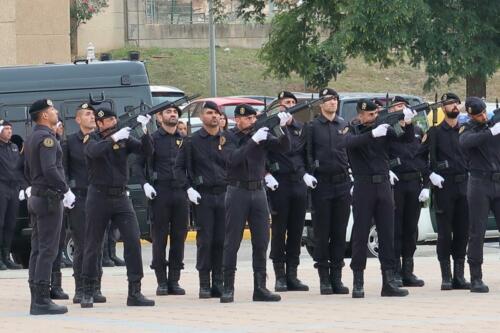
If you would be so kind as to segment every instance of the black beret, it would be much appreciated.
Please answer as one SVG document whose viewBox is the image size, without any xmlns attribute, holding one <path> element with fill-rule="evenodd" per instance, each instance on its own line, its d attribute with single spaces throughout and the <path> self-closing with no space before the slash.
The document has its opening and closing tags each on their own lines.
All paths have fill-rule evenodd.
<svg viewBox="0 0 500 333">
<path fill-rule="evenodd" d="M 234 114 L 235 117 L 244 116 L 256 115 L 257 113 L 257 111 L 251 106 L 247 104 L 240 104 L 235 107 Z"/>
<path fill-rule="evenodd" d="M 174 104 L 169 104 L 165 106 L 161 111 L 162 112 L 170 108 L 176 109 L 177 112 L 179 117 L 181 117 L 182 113 L 182 111 L 179 106 L 177 106 Z"/>
<path fill-rule="evenodd" d="M 77 108 L 77 110 L 83 109 L 86 110 L 90 110 L 95 112 L 95 108 L 89 103 L 84 103 L 80 104 Z"/>
<path fill-rule="evenodd" d="M 12 124 L 6 120 L 4 119 L 0 119 L 0 126 L 12 126 Z"/>
<path fill-rule="evenodd" d="M 410 105 L 409 104 L 408 100 L 401 96 L 394 96 L 391 101 L 390 105 L 392 106 L 401 103 L 405 103 L 406 105 Z"/>
<path fill-rule="evenodd" d="M 218 105 L 214 102 L 210 101 L 206 101 L 203 106 L 203 108 L 207 108 L 215 111 L 220 114 L 221 114 L 221 110 L 220 112 Z"/>
<path fill-rule="evenodd" d="M 37 113 L 38 112 L 50 107 L 53 107 L 53 104 L 51 100 L 49 99 L 42 99 L 35 101 L 31 106 L 29 110 L 29 114 Z"/>
<path fill-rule="evenodd" d="M 380 99 L 379 98 L 375 98 L 371 101 L 374 103 L 378 106 L 380 107 L 384 107 L 385 106 L 384 102 Z"/>
<path fill-rule="evenodd" d="M 358 101 L 357 106 L 357 110 L 358 112 L 365 111 L 373 111 L 377 110 L 378 106 L 373 101 L 366 99 L 362 99 Z"/>
<path fill-rule="evenodd" d="M 441 98 L 441 102 L 446 105 L 447 104 L 453 103 L 456 102 L 460 104 L 461 102 L 460 98 L 455 94 L 450 92 L 449 93 L 445 93 Z"/>
<path fill-rule="evenodd" d="M 481 113 L 486 110 L 486 105 L 484 101 L 481 98 L 477 97 L 468 97 L 465 102 L 465 108 L 468 114 L 473 115 L 477 115 Z"/>
<path fill-rule="evenodd" d="M 319 91 L 319 96 L 320 98 L 324 96 L 328 96 L 328 95 L 337 97 L 337 100 L 339 96 L 338 94 L 334 89 L 330 88 L 324 88 Z"/>
<path fill-rule="evenodd" d="M 107 107 L 103 106 L 96 106 L 94 110 L 95 119 L 98 120 L 102 120 L 106 118 L 115 117 L 117 117 L 116 113 Z"/>
<path fill-rule="evenodd" d="M 292 93 L 288 91 L 281 91 L 278 95 L 278 99 L 290 98 L 295 100 L 296 103 L 297 101 L 297 100 L 296 96 Z"/>
</svg>

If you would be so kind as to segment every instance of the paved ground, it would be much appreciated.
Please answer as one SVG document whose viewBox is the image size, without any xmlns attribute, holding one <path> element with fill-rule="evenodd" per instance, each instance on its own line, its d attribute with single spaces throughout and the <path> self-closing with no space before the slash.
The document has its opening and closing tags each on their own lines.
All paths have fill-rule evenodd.
<svg viewBox="0 0 500 333">
<path fill-rule="evenodd" d="M 348 295 L 320 296 L 317 275 L 307 254 L 303 254 L 300 277 L 311 286 L 310 292 L 296 292 L 282 293 L 282 302 L 271 304 L 251 302 L 252 281 L 250 243 L 245 240 L 240 251 L 236 287 L 235 304 L 219 304 L 218 299 L 202 300 L 197 299 L 197 274 L 194 268 L 195 248 L 192 243 L 186 246 L 186 269 L 183 273 L 181 283 L 187 290 L 187 296 L 154 297 L 155 285 L 154 273 L 147 266 L 150 260 L 150 245 L 144 246 L 145 277 L 143 281 L 145 295 L 155 298 L 157 306 L 153 308 L 130 308 L 125 306 L 126 294 L 125 268 L 106 268 L 103 283 L 103 292 L 108 298 L 108 304 L 96 304 L 95 308 L 84 310 L 68 301 L 62 302 L 70 307 L 68 314 L 61 316 L 46 316 L 34 317 L 28 315 L 29 301 L 26 270 L 0 272 L 0 332 L 198 332 L 204 333 L 221 332 L 354 332 L 496 332 L 500 324 L 500 267 L 498 243 L 486 244 L 484 276 L 492 291 L 488 294 L 477 295 L 466 291 L 439 291 L 440 277 L 434 246 L 419 246 L 415 265 L 418 275 L 425 279 L 426 286 L 422 288 L 411 288 L 409 298 L 383 298 L 379 297 L 381 281 L 377 259 L 369 259 L 365 280 L 366 299 L 354 299 Z M 63 269 L 65 291 L 72 291 L 74 285 L 71 277 L 72 269 Z M 352 280 L 350 270 L 346 269 L 345 283 L 351 288 Z M 274 275 L 269 265 L 268 285 L 273 286 Z"/>
</svg>

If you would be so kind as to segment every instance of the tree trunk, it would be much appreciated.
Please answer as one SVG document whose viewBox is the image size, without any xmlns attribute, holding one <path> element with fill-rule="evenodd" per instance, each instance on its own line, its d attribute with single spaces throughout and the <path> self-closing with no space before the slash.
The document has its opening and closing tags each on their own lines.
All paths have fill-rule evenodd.
<svg viewBox="0 0 500 333">
<path fill-rule="evenodd" d="M 77 58 L 78 52 L 78 32 L 77 34 L 78 24 L 76 18 L 74 18 L 72 14 L 70 17 L 70 44 L 71 56 L 73 60 Z M 75 0 L 71 0 L 70 5 L 72 8 L 75 4 Z"/>
<path fill-rule="evenodd" d="M 480 97 L 482 98 L 486 98 L 486 78 L 483 76 L 479 75 L 475 74 L 477 75 L 468 76 L 466 79 L 466 95 L 467 97 L 472 96 Z"/>
</svg>

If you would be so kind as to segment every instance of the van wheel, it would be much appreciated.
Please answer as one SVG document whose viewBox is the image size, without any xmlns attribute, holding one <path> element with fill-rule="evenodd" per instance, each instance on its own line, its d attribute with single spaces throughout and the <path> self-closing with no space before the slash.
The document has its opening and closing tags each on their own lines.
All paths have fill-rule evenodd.
<svg viewBox="0 0 500 333">
<path fill-rule="evenodd" d="M 73 263 L 74 247 L 74 242 L 73 240 L 70 232 L 66 233 L 65 245 L 63 249 L 63 257 L 64 255 L 67 259 Z"/>
<path fill-rule="evenodd" d="M 28 268 L 29 264 L 30 255 L 31 249 L 31 244 L 28 242 L 25 246 L 21 247 L 16 247 L 12 249 L 12 255 L 13 259 L 16 263 L 21 264 L 24 268 Z"/>
<path fill-rule="evenodd" d="M 378 235 L 375 224 L 370 229 L 367 242 L 367 251 L 368 257 L 378 257 L 379 252 L 379 248 Z"/>
</svg>

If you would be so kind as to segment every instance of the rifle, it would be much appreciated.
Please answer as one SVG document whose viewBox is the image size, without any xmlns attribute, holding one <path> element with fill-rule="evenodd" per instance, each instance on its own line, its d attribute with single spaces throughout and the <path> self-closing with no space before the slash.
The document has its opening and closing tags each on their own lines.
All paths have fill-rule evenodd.
<svg viewBox="0 0 500 333">
<path fill-rule="evenodd" d="M 372 125 L 368 126 L 362 126 L 362 124 L 357 125 L 357 133 L 364 133 L 370 131 L 374 128 L 382 124 L 389 124 L 394 130 L 397 136 L 401 136 L 404 132 L 404 130 L 401 126 L 399 122 L 404 119 L 404 111 L 389 112 L 387 107 L 379 112 L 377 117 L 375 121 Z"/>
</svg>

